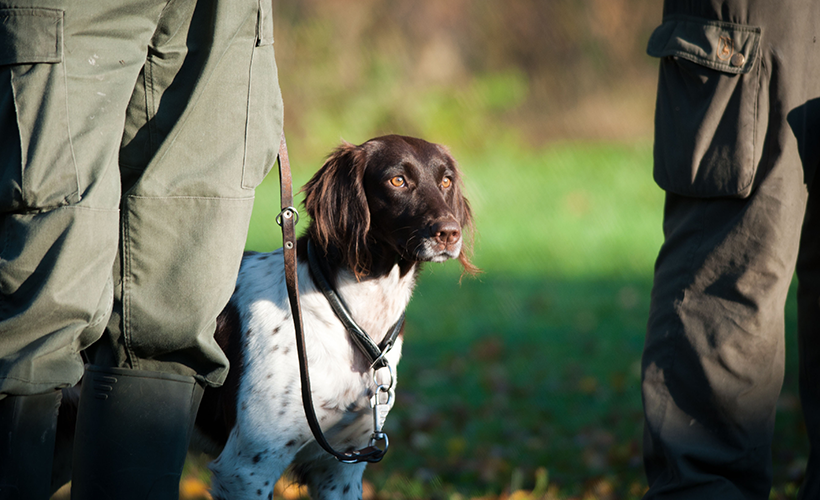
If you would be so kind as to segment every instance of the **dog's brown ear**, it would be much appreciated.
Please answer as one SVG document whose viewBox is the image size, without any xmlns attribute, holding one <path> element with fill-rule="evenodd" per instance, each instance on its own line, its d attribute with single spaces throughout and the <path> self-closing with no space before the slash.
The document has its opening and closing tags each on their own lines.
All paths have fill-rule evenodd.
<svg viewBox="0 0 820 500">
<path fill-rule="evenodd" d="M 471 207 L 467 199 L 464 195 L 464 186 L 461 172 L 456 161 L 446 147 L 439 145 L 440 150 L 445 154 L 454 174 L 453 185 L 451 192 L 452 197 L 449 201 L 452 210 L 462 229 L 463 244 L 458 259 L 462 265 L 465 273 L 472 275 L 478 274 L 482 271 L 469 260 L 473 249 L 475 230 L 474 221 Z"/>
<path fill-rule="evenodd" d="M 313 222 L 311 226 L 311 235 L 326 253 L 331 245 L 340 252 L 347 265 L 357 276 L 367 273 L 372 260 L 365 242 L 370 229 L 370 215 L 362 181 L 367 159 L 366 152 L 361 148 L 345 142 L 332 153 L 321 168 L 302 189 L 305 194 L 305 207 Z"/>
</svg>

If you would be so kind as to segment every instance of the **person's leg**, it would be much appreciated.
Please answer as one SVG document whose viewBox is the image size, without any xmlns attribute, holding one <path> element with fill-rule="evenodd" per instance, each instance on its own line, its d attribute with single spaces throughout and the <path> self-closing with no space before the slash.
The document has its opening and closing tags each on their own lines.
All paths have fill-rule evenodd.
<svg viewBox="0 0 820 500">
<path fill-rule="evenodd" d="M 255 0 L 172 1 L 162 15 L 129 107 L 120 156 L 123 190 L 120 251 L 115 268 L 115 307 L 103 338 L 88 350 L 92 361 L 83 384 L 74 454 L 75 477 L 72 487 L 72 499 L 98 498 L 103 494 L 118 498 L 175 498 L 185 454 L 203 385 L 220 386 L 227 372 L 227 359 L 213 339 L 216 319 L 232 294 L 245 242 L 255 188 L 275 162 L 282 126 L 282 109 L 273 54 L 270 2 Z M 163 429 L 163 446 L 144 447 L 153 438 L 152 429 Z M 124 449 L 136 450 L 125 457 L 118 451 Z"/>
<path fill-rule="evenodd" d="M 51 467 L 55 443 L 57 424 L 57 416 L 61 399 L 61 394 L 57 391 L 36 395 L 6 396 L 0 403 L 0 470 L 0 500 L 47 499 L 51 496 Z"/>
<path fill-rule="evenodd" d="M 657 261 L 643 362 L 643 394 L 646 423 L 644 457 L 650 488 L 645 498 L 766 499 L 771 486 L 771 443 L 776 405 L 784 371 L 783 306 L 795 267 L 807 194 L 806 181 L 793 126 L 793 111 L 818 93 L 820 83 L 811 70 L 812 39 L 820 12 L 814 4 L 792 9 L 764 2 L 729 2 L 721 12 L 709 12 L 709 5 L 700 12 L 689 12 L 692 3 L 667 1 L 665 15 L 706 16 L 707 24 L 691 24 L 694 17 L 676 18 L 687 24 L 668 41 L 674 47 L 674 37 L 686 32 L 702 44 L 714 43 L 715 71 L 684 58 L 667 57 L 662 61 L 656 128 L 656 180 L 668 191 L 664 217 L 665 240 Z M 692 160 L 691 166 L 674 164 L 675 159 Z M 739 72 L 754 53 L 754 58 L 745 73 Z M 757 44 L 753 28 L 762 26 Z M 681 189 L 691 181 L 691 190 Z M 747 54 L 741 51 L 756 46 Z"/>
<path fill-rule="evenodd" d="M 796 244 L 777 250 L 772 243 L 774 238 L 792 242 L 802 213 L 785 210 L 774 215 L 763 199 L 746 204 L 739 200 L 708 201 L 668 195 L 666 215 L 667 240 L 657 262 L 650 317 L 643 360 L 643 392 L 646 421 L 645 463 L 650 489 L 645 498 L 767 498 L 771 484 L 771 443 L 775 407 L 782 382 L 784 363 L 782 309 L 791 278 Z"/>
<path fill-rule="evenodd" d="M 135 1 L 117 12 L 128 19 L 121 25 L 111 11 L 119 2 L 104 1 L 87 3 L 47 0 L 35 1 L 0 2 L 0 161 L 0 409 L 0 433 L 9 440 L 0 455 L 0 498 L 47 498 L 51 470 L 48 447 L 53 447 L 59 389 L 76 383 L 84 372 L 80 351 L 99 338 L 109 318 L 113 298 L 111 272 L 118 245 L 120 184 L 117 160 L 126 108 L 144 60 L 148 41 L 161 7 L 157 2 Z M 32 435 L 43 436 L 37 466 L 20 460 L 15 451 Z"/>
<path fill-rule="evenodd" d="M 811 449 L 804 482 L 799 497 L 806 500 L 820 498 L 820 177 L 816 174 L 820 163 L 820 100 L 819 96 L 793 112 L 793 123 L 798 124 L 794 130 L 801 147 L 801 156 L 807 175 L 807 184 L 811 186 L 801 239 L 800 253 L 797 265 L 798 293 L 799 386 L 802 408 Z"/>
<path fill-rule="evenodd" d="M 176 1 L 163 15 L 128 111 L 120 159 L 123 182 L 120 254 L 115 270 L 115 308 L 103 339 L 91 349 L 92 363 L 193 376 L 206 385 L 221 385 L 227 370 L 226 358 L 213 339 L 216 319 L 233 291 L 253 205 L 254 190 L 275 162 L 282 129 L 282 105 L 274 59 L 269 0 L 213 0 L 204 2 Z"/>
</svg>

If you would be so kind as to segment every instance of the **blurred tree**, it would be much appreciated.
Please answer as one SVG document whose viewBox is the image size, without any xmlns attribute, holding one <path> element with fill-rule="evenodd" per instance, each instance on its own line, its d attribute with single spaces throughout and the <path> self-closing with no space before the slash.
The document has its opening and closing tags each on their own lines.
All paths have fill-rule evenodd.
<svg viewBox="0 0 820 500">
<path fill-rule="evenodd" d="M 337 141 L 340 132 L 353 141 L 383 132 L 447 135 L 443 139 L 477 147 L 495 129 L 514 130 L 519 137 L 536 144 L 555 138 L 633 138 L 651 133 L 656 63 L 645 55 L 644 47 L 651 31 L 660 21 L 660 3 L 639 0 L 425 0 L 294 0 L 275 1 L 277 52 L 290 129 L 310 140 L 329 134 Z"/>
</svg>

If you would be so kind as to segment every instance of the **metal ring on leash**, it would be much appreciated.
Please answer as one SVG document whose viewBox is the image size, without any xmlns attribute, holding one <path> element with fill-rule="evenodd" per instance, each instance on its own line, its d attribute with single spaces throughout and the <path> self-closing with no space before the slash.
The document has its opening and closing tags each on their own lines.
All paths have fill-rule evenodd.
<svg viewBox="0 0 820 500">
<path fill-rule="evenodd" d="M 376 432 L 378 433 L 373 433 L 369 442 L 369 446 L 374 447 L 380 450 L 382 455 L 386 452 L 389 446 L 389 442 L 388 437 L 385 433 L 381 432 Z M 384 448 L 380 448 L 376 445 L 380 442 L 384 442 Z"/>
<path fill-rule="evenodd" d="M 282 225 L 283 217 L 286 218 L 294 217 L 294 224 L 298 224 L 299 218 L 299 214 L 297 209 L 292 206 L 288 206 L 281 211 L 276 217 L 276 223 L 281 227 Z"/>
<path fill-rule="evenodd" d="M 383 366 L 373 371 L 373 381 L 377 388 L 385 387 L 389 390 L 393 390 L 395 383 L 395 377 L 393 368 L 391 364 L 385 360 L 385 362 Z M 389 378 L 389 383 L 385 384 L 380 383 L 377 379 L 378 372 L 384 368 L 388 368 Z"/>
</svg>

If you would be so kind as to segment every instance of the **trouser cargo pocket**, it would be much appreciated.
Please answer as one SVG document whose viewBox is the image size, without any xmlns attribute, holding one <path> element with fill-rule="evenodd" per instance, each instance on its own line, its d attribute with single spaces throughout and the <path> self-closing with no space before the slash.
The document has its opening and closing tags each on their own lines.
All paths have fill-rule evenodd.
<svg viewBox="0 0 820 500">
<path fill-rule="evenodd" d="M 67 112 L 67 96 L 63 55 L 63 11 L 38 8 L 0 8 L 0 150 L 5 155 L 0 161 L 0 211 L 13 211 L 45 209 L 78 202 L 82 191 L 72 153 Z"/>
<path fill-rule="evenodd" d="M 273 24 L 270 1 L 260 0 L 257 21 L 257 40 L 252 54 L 248 98 L 248 108 L 245 137 L 245 146 L 242 177 L 242 187 L 246 189 L 254 189 L 264 178 L 275 163 L 283 124 L 283 102 L 278 87 L 278 74 L 274 54 Z"/>
<path fill-rule="evenodd" d="M 683 16 L 667 18 L 651 36 L 647 50 L 649 55 L 661 58 L 655 125 L 654 179 L 661 188 L 680 195 L 698 197 L 747 197 L 752 190 L 765 138 L 768 107 L 766 93 L 760 91 L 766 77 L 759 53 L 760 28 Z"/>
</svg>

